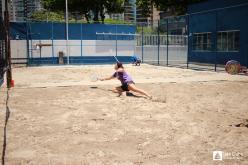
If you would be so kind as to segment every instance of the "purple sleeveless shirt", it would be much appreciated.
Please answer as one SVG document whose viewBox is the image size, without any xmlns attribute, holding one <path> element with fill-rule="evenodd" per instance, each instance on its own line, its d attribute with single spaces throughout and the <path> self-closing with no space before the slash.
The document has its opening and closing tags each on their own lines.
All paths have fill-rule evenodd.
<svg viewBox="0 0 248 165">
<path fill-rule="evenodd" d="M 131 76 L 129 75 L 124 71 L 125 72 L 115 72 L 113 75 L 113 77 L 115 77 L 119 80 L 120 80 L 122 84 L 128 83 L 126 84 L 133 83 L 135 82 L 133 81 Z"/>
</svg>

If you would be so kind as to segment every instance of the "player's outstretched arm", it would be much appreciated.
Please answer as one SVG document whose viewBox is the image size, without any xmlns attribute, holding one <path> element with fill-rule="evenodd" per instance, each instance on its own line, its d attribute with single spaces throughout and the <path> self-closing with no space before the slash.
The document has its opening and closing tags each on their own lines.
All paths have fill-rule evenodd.
<svg viewBox="0 0 248 165">
<path fill-rule="evenodd" d="M 113 76 L 109 76 L 111 77 L 104 78 L 100 78 L 100 81 L 104 81 L 114 79 L 116 77 Z"/>
</svg>

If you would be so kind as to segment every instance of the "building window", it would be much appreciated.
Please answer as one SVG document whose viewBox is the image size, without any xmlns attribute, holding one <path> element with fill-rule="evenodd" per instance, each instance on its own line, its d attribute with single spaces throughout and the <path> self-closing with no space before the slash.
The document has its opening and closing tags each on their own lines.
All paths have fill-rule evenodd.
<svg viewBox="0 0 248 165">
<path fill-rule="evenodd" d="M 223 32 L 218 32 L 217 45 L 218 43 L 217 48 L 217 50 L 220 51 L 228 52 L 233 51 L 239 51 L 240 35 L 240 31 L 221 31 Z"/>
<path fill-rule="evenodd" d="M 211 40 L 212 36 L 212 33 L 208 32 L 204 33 L 194 33 L 193 36 L 193 50 L 196 51 L 211 51 L 212 45 L 212 41 L 211 43 L 212 39 Z"/>
</svg>

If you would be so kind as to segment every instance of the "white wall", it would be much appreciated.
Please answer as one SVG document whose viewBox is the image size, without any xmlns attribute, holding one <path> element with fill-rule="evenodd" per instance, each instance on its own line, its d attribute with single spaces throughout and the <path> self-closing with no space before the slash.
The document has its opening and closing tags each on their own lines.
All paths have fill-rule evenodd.
<svg viewBox="0 0 248 165">
<path fill-rule="evenodd" d="M 31 40 L 30 42 L 29 40 L 30 50 L 30 55 L 29 53 L 30 57 L 36 58 L 34 57 L 52 57 L 52 46 L 42 46 L 41 48 L 37 45 L 44 44 L 48 44 L 52 45 L 52 41 L 50 40 Z"/>
<path fill-rule="evenodd" d="M 26 58 L 27 56 L 27 47 L 26 40 L 11 40 L 11 54 L 12 58 Z"/>
<path fill-rule="evenodd" d="M 68 47 L 70 56 L 81 56 L 81 50 L 82 52 L 82 56 L 111 56 L 116 54 L 116 41 L 114 40 L 70 40 L 69 42 L 68 40 L 69 49 Z M 30 57 L 54 57 L 52 56 L 57 57 L 60 50 L 61 51 L 66 52 L 66 40 L 30 40 L 29 43 L 30 47 L 29 54 Z M 11 44 L 12 58 L 26 58 L 27 56 L 27 51 L 26 40 L 11 40 Z M 134 40 L 128 41 L 121 40 L 117 41 L 117 46 L 118 56 L 132 56 L 135 52 L 135 44 L 136 44 Z M 54 46 L 43 46 L 40 50 L 38 46 L 40 44 L 49 44 Z M 81 45 L 81 41 L 82 43 L 82 48 Z"/>
</svg>

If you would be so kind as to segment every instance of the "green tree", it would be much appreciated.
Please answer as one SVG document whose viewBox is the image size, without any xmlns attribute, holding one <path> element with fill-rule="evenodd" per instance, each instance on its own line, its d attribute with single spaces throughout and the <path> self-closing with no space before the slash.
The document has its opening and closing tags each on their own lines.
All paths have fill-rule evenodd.
<svg viewBox="0 0 248 165">
<path fill-rule="evenodd" d="M 43 11 L 37 11 L 32 14 L 31 19 L 37 21 L 48 21 L 59 22 L 63 22 L 64 20 L 64 18 L 63 13 L 59 12 L 50 12 L 42 10 Z"/>
<path fill-rule="evenodd" d="M 145 16 L 149 16 L 149 14 L 153 5 L 157 7 L 160 11 L 168 11 L 168 8 L 172 14 L 177 15 L 185 14 L 186 12 L 187 6 L 190 4 L 197 3 L 205 0 L 137 0 L 137 6 L 138 6 L 143 9 L 143 13 Z"/>
<path fill-rule="evenodd" d="M 93 19 L 94 23 L 98 23 L 101 21 L 103 24 L 104 22 L 106 13 L 112 14 L 113 13 L 121 13 L 125 10 L 123 5 L 125 0 L 68 0 L 68 4 L 69 10 L 72 13 L 79 13 L 85 16 L 86 19 L 89 24 L 90 20 L 90 12 L 94 13 L 93 14 Z M 43 3 L 44 8 L 50 11 L 56 12 L 65 10 L 65 0 L 42 0 L 42 5 Z M 99 15 L 100 17 L 100 21 L 99 20 Z"/>
</svg>

